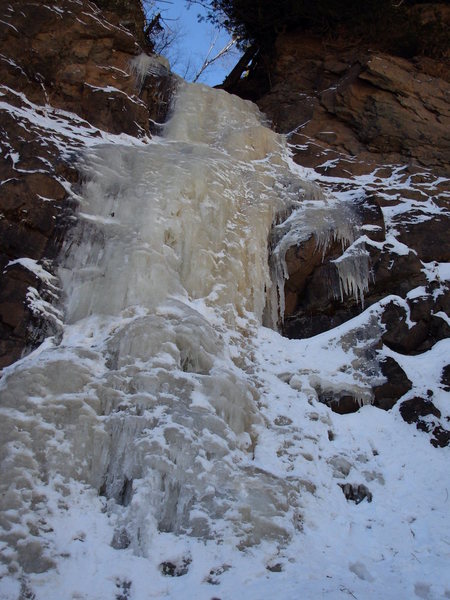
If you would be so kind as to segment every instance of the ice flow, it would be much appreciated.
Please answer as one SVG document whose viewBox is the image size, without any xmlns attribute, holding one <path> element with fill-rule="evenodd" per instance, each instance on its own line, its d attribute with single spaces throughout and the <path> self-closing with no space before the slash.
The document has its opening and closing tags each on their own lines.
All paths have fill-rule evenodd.
<svg viewBox="0 0 450 600">
<path fill-rule="evenodd" d="M 332 228 L 320 225 L 327 201 L 315 185 L 301 179 L 281 137 L 266 127 L 255 105 L 221 91 L 180 83 L 172 116 L 162 137 L 138 146 L 107 145 L 88 150 L 80 161 L 84 182 L 76 225 L 65 246 L 60 271 L 65 297 L 66 322 L 61 340 L 48 340 L 40 349 L 7 370 L 1 382 L 1 456 L 3 461 L 1 538 L 5 548 L 4 561 L 30 571 L 44 571 L 56 564 L 51 536 L 46 528 L 49 497 L 68 503 L 74 481 L 100 494 L 115 530 L 111 543 L 117 549 L 128 548 L 145 557 L 157 532 L 171 532 L 205 539 L 230 540 L 243 549 L 267 538 L 285 544 L 297 526 L 301 482 L 253 467 L 252 458 L 264 420 L 259 409 L 260 391 L 252 360 L 253 338 L 271 296 L 272 324 L 283 310 L 284 255 L 288 245 L 281 240 L 274 254 L 277 267 L 269 269 L 268 240 L 273 222 L 281 215 L 288 216 L 287 235 L 306 227 L 317 232 L 322 245 Z M 345 230 L 335 234 L 351 243 L 354 237 L 345 218 Z M 308 200 L 307 221 L 302 204 Z"/>
</svg>

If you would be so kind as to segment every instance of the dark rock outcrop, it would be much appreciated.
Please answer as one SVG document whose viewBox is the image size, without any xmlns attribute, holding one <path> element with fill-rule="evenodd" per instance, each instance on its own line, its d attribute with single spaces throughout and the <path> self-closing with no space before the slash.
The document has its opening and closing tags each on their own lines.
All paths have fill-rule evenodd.
<svg viewBox="0 0 450 600">
<path fill-rule="evenodd" d="M 445 391 L 450 391 L 450 365 L 446 365 L 443 370 L 442 373 L 441 378 L 441 382 L 442 386 Z"/>
<path fill-rule="evenodd" d="M 400 413 L 405 421 L 411 424 L 415 423 L 418 430 L 431 434 L 430 443 L 436 447 L 444 447 L 450 445 L 450 431 L 441 425 L 441 411 L 437 409 L 431 400 L 419 397 L 415 397 L 405 401 L 400 405 Z"/>
<path fill-rule="evenodd" d="M 341 488 L 347 500 L 355 502 L 355 504 L 359 504 L 361 502 L 366 498 L 368 503 L 372 502 L 373 496 L 367 486 L 363 484 L 353 484 L 347 483 L 345 484 L 338 484 Z"/>
<path fill-rule="evenodd" d="M 397 401 L 409 391 L 413 386 L 403 370 L 393 358 L 389 357 L 384 357 L 380 362 L 382 375 L 386 378 L 386 382 L 378 386 L 374 387 L 374 405 L 380 408 L 387 410 L 393 407 Z"/>
</svg>

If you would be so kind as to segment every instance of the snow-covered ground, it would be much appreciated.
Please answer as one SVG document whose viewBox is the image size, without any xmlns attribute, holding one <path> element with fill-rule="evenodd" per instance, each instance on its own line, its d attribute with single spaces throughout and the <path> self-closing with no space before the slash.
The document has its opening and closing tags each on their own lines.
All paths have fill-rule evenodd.
<svg viewBox="0 0 450 600">
<path fill-rule="evenodd" d="M 4 370 L 0 383 L 2 496 L 0 599 L 13 600 L 193 598 L 200 599 L 337 598 L 450 598 L 449 448 L 434 449 L 427 435 L 403 421 L 396 406 L 388 413 L 370 405 L 371 389 L 383 377 L 365 349 L 377 346 L 382 330 L 379 315 L 390 300 L 405 306 L 405 300 L 390 295 L 342 326 L 307 340 L 289 340 L 261 324 L 268 290 L 281 284 L 270 277 L 267 242 L 274 216 L 289 210 L 298 220 L 289 231 L 301 231 L 305 223 L 302 202 L 316 203 L 317 211 L 307 224 L 326 238 L 330 226 L 350 245 L 364 237 L 364 231 L 334 219 L 326 227 L 319 222 L 325 205 L 347 211 L 356 193 L 353 186 L 331 195 L 318 193 L 315 180 L 331 188 L 334 181 L 293 164 L 283 139 L 262 125 L 258 109 L 249 103 L 205 87 L 181 85 L 177 107 L 163 137 L 138 143 L 113 137 L 86 151 L 80 166 L 87 180 L 79 200 L 79 221 L 65 247 L 59 272 L 66 296 L 62 337 L 48 338 L 36 351 Z M 385 348 L 382 354 L 394 356 L 414 385 L 407 397 L 433 392 L 433 402 L 445 418 L 450 416 L 448 397 L 440 382 L 442 368 L 448 363 L 450 341 L 442 340 L 426 353 L 405 357 Z M 419 204 L 407 199 L 384 211 L 388 229 L 387 241 L 399 254 L 405 250 L 395 237 L 395 217 L 402 211 L 421 210 L 426 217 L 440 209 L 431 201 Z M 363 404 L 357 414 L 337 415 L 318 400 L 319 390 L 351 391 Z M 363 294 L 368 273 L 345 271 L 343 293 Z M 370 492 L 359 504 L 346 499 L 341 486 L 348 483 Z M 430 279 L 448 279 L 448 265 L 429 264 L 426 271 Z M 21 264 L 52 283 L 52 277 L 40 264 L 21 259 Z M 380 178 L 376 171 L 351 185 L 374 186 Z M 406 185 L 402 174 L 394 170 L 390 187 Z M 53 122 L 48 131 L 59 126 L 58 114 L 42 115 Z M 278 276 L 283 274 L 282 254 Z"/>
</svg>

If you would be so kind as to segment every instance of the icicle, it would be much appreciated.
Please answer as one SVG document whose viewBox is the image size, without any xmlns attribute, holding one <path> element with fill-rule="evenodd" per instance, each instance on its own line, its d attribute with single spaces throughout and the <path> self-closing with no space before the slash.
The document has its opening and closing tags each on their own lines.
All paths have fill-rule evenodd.
<svg viewBox="0 0 450 600">
<path fill-rule="evenodd" d="M 333 261 L 338 271 L 340 288 L 340 293 L 341 301 L 343 301 L 345 296 L 353 296 L 357 302 L 364 306 L 364 293 L 368 291 L 370 271 L 370 257 L 363 243 L 358 245 L 353 245 L 344 252 L 343 255 Z"/>
<path fill-rule="evenodd" d="M 325 198 L 320 188 L 316 185 L 304 185 L 303 199 L 297 203 L 287 218 L 281 223 L 274 226 L 272 231 L 271 276 L 273 287 L 270 298 L 271 310 L 271 326 L 275 328 L 279 320 L 283 322 L 285 309 L 284 288 L 285 282 L 289 275 L 285 258 L 289 249 L 307 241 L 313 235 L 318 249 L 324 255 L 329 246 L 336 241 L 341 242 L 343 249 L 354 242 L 358 229 L 358 219 L 352 206 L 331 198 Z M 364 278 L 361 270 L 361 283 Z"/>
<path fill-rule="evenodd" d="M 141 90 L 147 76 L 149 75 L 157 77 L 167 75 L 170 71 L 170 65 L 168 61 L 165 57 L 157 55 L 150 55 L 142 53 L 132 59 L 130 64 L 132 72 L 136 77 L 136 82 L 138 90 Z"/>
</svg>

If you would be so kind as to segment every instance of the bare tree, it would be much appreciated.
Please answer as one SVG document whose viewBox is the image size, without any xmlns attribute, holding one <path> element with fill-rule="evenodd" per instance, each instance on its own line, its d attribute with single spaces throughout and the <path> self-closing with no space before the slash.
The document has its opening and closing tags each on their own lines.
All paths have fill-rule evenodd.
<svg viewBox="0 0 450 600">
<path fill-rule="evenodd" d="M 237 60 L 237 52 L 233 52 L 237 46 L 236 40 L 232 38 L 225 42 L 222 48 L 217 48 L 220 34 L 219 28 L 210 23 L 206 24 L 206 17 L 199 16 L 199 21 L 204 21 L 206 27 L 211 29 L 211 40 L 205 55 L 200 55 L 193 50 L 187 51 L 185 47 L 189 46 L 187 35 L 183 29 L 183 22 L 181 18 L 175 19 L 171 18 L 170 5 L 175 3 L 171 0 L 141 0 L 147 17 L 146 32 L 156 53 L 161 54 L 167 58 L 175 71 L 188 81 L 198 82 L 212 66 L 233 56 Z M 196 4 L 206 10 L 207 2 L 186 2 L 186 7 Z"/>
</svg>

